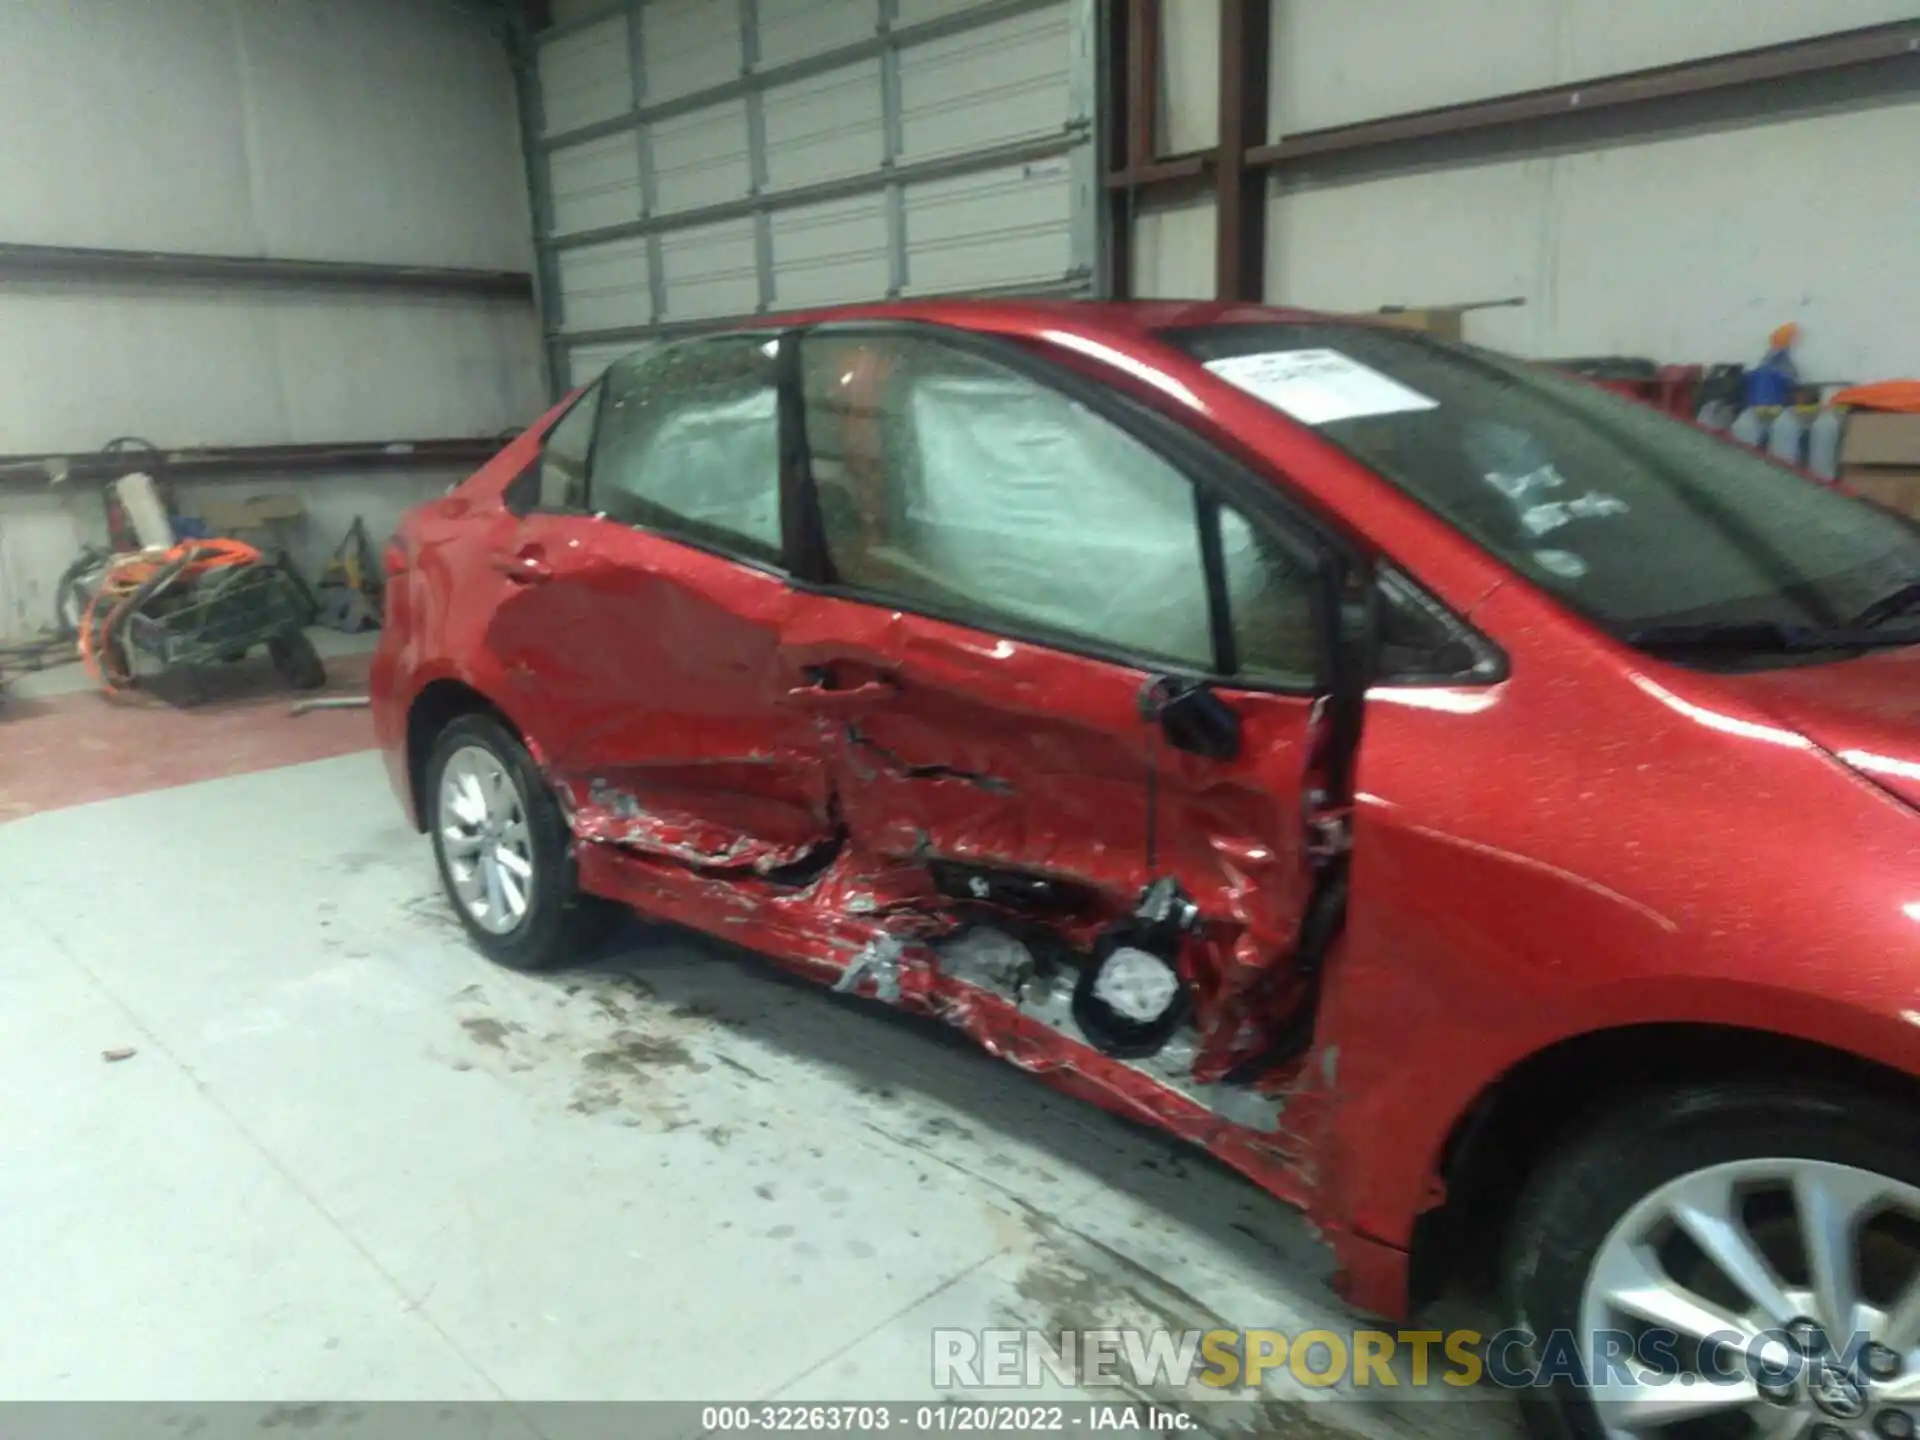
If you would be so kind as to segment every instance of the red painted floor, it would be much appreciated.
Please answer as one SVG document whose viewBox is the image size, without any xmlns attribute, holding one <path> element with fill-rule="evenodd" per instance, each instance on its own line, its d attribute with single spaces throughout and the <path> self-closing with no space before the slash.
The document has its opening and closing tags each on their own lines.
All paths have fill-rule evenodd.
<svg viewBox="0 0 1920 1440">
<path fill-rule="evenodd" d="M 94 691 L 41 698 L 0 695 L 0 823 L 48 810 L 345 754 L 372 747 L 371 721 L 367 710 L 321 711 L 293 718 L 288 711 L 299 695 L 286 689 L 264 658 L 208 672 L 200 703 L 176 705 L 159 695 L 135 691 L 113 699 Z M 370 654 L 329 657 L 327 688 L 317 694 L 364 693 Z"/>
</svg>

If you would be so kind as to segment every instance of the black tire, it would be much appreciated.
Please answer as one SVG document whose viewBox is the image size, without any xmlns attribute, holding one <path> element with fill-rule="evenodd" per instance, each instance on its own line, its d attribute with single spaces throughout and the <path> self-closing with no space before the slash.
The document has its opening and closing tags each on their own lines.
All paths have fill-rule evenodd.
<svg viewBox="0 0 1920 1440">
<path fill-rule="evenodd" d="M 621 913 L 618 906 L 579 891 L 573 838 L 553 794 L 518 737 L 491 715 L 474 713 L 455 718 L 437 737 L 428 758 L 421 794 L 423 808 L 446 898 L 475 947 L 496 963 L 520 971 L 545 971 L 568 964 L 603 934 Z M 518 789 L 526 819 L 534 871 L 527 912 L 512 931 L 492 933 L 474 920 L 457 892 L 445 846 L 439 811 L 442 778 L 450 757 L 470 745 L 483 748 L 494 757 Z"/>
<path fill-rule="evenodd" d="M 302 630 L 290 630 L 267 640 L 267 648 L 274 667 L 289 687 L 298 690 L 312 690 L 324 686 L 327 677 L 324 665 L 308 636 Z"/>
<path fill-rule="evenodd" d="M 1856 1167 L 1920 1188 L 1920 1113 L 1866 1094 L 1832 1086 L 1731 1082 L 1648 1092 L 1621 1104 L 1553 1153 L 1527 1180 L 1507 1235 L 1503 1261 L 1504 1323 L 1537 1336 L 1578 1331 L 1585 1283 L 1604 1241 L 1633 1205 L 1670 1180 L 1722 1163 L 1768 1157 L 1822 1161 Z M 1605 1432 L 1589 1398 L 1569 1381 L 1557 1380 L 1552 1386 L 1526 1389 L 1518 1396 L 1531 1433 L 1546 1440 L 1602 1440 Z"/>
</svg>

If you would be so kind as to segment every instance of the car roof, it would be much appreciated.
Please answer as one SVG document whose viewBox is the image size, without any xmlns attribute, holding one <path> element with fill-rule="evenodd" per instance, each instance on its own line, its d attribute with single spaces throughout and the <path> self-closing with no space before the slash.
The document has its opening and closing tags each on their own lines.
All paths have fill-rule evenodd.
<svg viewBox="0 0 1920 1440">
<path fill-rule="evenodd" d="M 924 323 L 970 330 L 1042 337 L 1049 330 L 1064 330 L 1077 334 L 1150 336 L 1155 331 L 1210 325 L 1333 322 L 1358 323 L 1390 323 L 1366 315 L 1335 315 L 1239 302 L 1180 300 L 1112 301 L 1022 298 L 956 298 L 894 301 L 841 306 L 761 317 L 757 324 L 781 327 L 872 321 Z"/>
</svg>

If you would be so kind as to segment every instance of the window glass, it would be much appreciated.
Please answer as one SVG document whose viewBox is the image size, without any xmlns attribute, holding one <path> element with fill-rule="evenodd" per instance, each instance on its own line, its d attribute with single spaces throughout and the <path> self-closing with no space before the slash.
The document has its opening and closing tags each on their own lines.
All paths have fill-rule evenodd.
<svg viewBox="0 0 1920 1440">
<path fill-rule="evenodd" d="M 731 337 L 669 346 L 620 361 L 606 372 L 600 432 L 594 454 L 591 505 L 611 518 L 700 541 L 729 551 L 777 561 L 781 552 L 777 391 L 771 340 Z"/>
<path fill-rule="evenodd" d="M 1821 629 L 1839 626 L 1920 574 L 1920 533 L 1904 522 L 1651 409 L 1547 369 L 1381 327 L 1331 323 L 1250 323 L 1169 331 L 1163 338 L 1345 449 L 1544 588 L 1625 637 L 1663 627 L 1761 625 Z"/>
<path fill-rule="evenodd" d="M 1116 427 L 1074 401 L 1011 370 L 937 342 L 915 337 L 818 337 L 803 346 L 807 433 L 827 550 L 839 581 L 993 624 L 1041 628 L 1111 648 L 1205 669 L 1213 667 L 1205 573 L 1193 489 L 1183 474 Z M 1250 594 L 1260 590 L 1257 561 L 1244 559 Z"/>
<path fill-rule="evenodd" d="M 1267 534 L 1257 531 L 1238 513 L 1223 508 L 1220 515 L 1222 563 L 1239 672 L 1253 678 L 1297 682 L 1311 681 L 1319 672 L 1314 600 L 1314 572 L 1308 561 Z"/>
<path fill-rule="evenodd" d="M 579 510 L 585 508 L 587 493 L 587 468 L 602 389 L 597 385 L 584 393 L 550 429 L 542 445 L 539 464 L 538 507 L 545 510 Z"/>
</svg>

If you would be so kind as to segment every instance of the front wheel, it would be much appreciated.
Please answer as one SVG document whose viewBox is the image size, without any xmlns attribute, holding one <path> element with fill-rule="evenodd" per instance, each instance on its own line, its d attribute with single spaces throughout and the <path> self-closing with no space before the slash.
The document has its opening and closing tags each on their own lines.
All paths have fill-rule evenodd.
<svg viewBox="0 0 1920 1440">
<path fill-rule="evenodd" d="M 1572 1440 L 1892 1440 L 1920 1433 L 1920 1115 L 1897 1104 L 1837 1089 L 1728 1084 L 1648 1094 L 1618 1110 L 1551 1157 L 1527 1185 L 1510 1235 L 1506 1267 L 1509 1315 L 1524 1339 L 1509 1350 L 1512 1376 L 1539 1375 L 1520 1397 L 1535 1434 Z"/>
<path fill-rule="evenodd" d="M 475 946 L 495 962 L 520 970 L 545 970 L 565 963 L 602 931 L 617 909 L 578 890 L 570 834 L 552 794 L 518 738 L 491 716 L 475 714 L 457 718 L 441 733 L 429 757 L 425 790 L 436 859 L 449 901 Z"/>
</svg>

